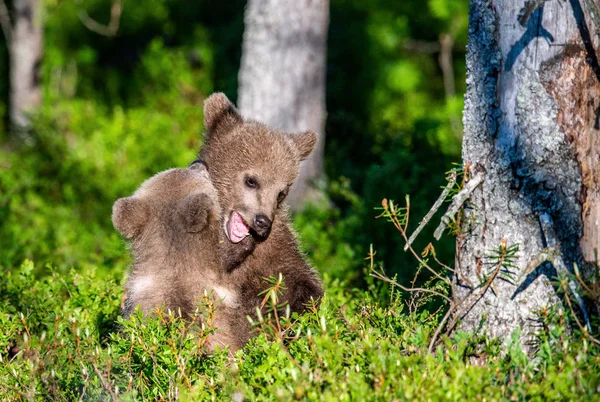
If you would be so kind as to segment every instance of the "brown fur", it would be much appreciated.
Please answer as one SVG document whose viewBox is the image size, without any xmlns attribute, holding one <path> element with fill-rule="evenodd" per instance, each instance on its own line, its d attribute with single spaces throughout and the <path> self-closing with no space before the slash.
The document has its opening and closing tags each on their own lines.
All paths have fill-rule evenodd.
<svg viewBox="0 0 600 402">
<path fill-rule="evenodd" d="M 210 347 L 230 345 L 232 350 L 242 347 L 248 337 L 245 314 L 238 307 L 240 293 L 237 286 L 230 284 L 229 277 L 222 267 L 218 252 L 219 248 L 220 211 L 216 191 L 212 185 L 204 165 L 195 164 L 187 169 L 173 169 L 162 172 L 143 183 L 133 196 L 117 200 L 113 208 L 113 221 L 115 228 L 131 242 L 134 259 L 132 270 L 125 286 L 123 314 L 127 318 L 138 305 L 145 315 L 151 314 L 157 308 L 163 306 L 185 317 L 192 315 L 205 291 L 213 291 L 219 305 L 214 324 L 217 329 L 216 335 L 209 339 Z"/>
<path fill-rule="evenodd" d="M 258 294 L 268 287 L 263 278 L 283 274 L 286 286 L 282 299 L 290 305 L 292 312 L 302 312 L 311 298 L 317 300 L 324 294 L 318 274 L 308 264 L 299 250 L 295 236 L 290 227 L 287 209 L 283 201 L 298 173 L 300 162 L 308 157 L 316 142 L 316 135 L 309 131 L 297 134 L 279 132 L 257 122 L 243 119 L 225 95 L 217 93 L 205 100 L 205 143 L 198 158 L 207 164 L 212 182 L 218 193 L 222 213 L 220 233 L 223 238 L 221 248 L 225 269 L 230 272 L 232 282 L 240 287 L 240 299 L 246 312 L 252 315 L 264 296 Z M 250 228 L 250 235 L 238 243 L 230 242 L 227 225 L 233 211 L 237 211 Z M 260 215 L 272 222 L 268 231 L 257 226 L 256 220 Z M 257 186 L 248 186 L 247 178 L 251 178 Z"/>
</svg>

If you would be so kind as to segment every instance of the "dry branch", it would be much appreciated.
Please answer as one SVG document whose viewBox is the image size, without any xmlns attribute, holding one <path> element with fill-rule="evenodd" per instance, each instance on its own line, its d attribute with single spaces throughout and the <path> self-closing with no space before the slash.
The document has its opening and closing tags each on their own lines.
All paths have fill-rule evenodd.
<svg viewBox="0 0 600 402">
<path fill-rule="evenodd" d="M 410 237 L 404 247 L 404 251 L 407 251 L 422 230 L 428 223 L 441 206 L 444 201 L 447 197 L 450 192 L 456 181 L 456 172 L 452 171 L 450 175 L 448 183 L 430 210 L 420 222 L 417 228 Z"/>
<path fill-rule="evenodd" d="M 467 199 L 468 199 L 474 190 L 480 185 L 484 178 L 483 172 L 479 172 L 470 180 L 460 192 L 453 197 L 452 203 L 445 214 L 441 219 L 441 221 L 434 234 L 435 239 L 439 240 L 448 223 L 451 221 Z"/>
<path fill-rule="evenodd" d="M 430 293 L 434 295 L 442 298 L 451 303 L 452 301 L 449 297 L 441 293 L 431 289 L 426 288 L 414 287 L 409 288 L 402 285 L 388 277 L 384 274 L 379 272 L 372 268 L 371 271 L 370 276 L 391 284 L 399 288 L 404 291 L 409 292 L 417 292 Z"/>
<path fill-rule="evenodd" d="M 582 325 L 574 311 L 568 292 L 566 284 L 566 279 L 563 277 L 560 282 L 564 292 L 566 301 L 570 309 L 572 315 L 579 328 L 584 334 L 585 337 L 593 342 L 598 345 L 600 345 L 600 340 L 599 340 L 591 335 L 590 336 L 591 328 L 588 321 L 585 327 Z"/>
<path fill-rule="evenodd" d="M 85 27 L 94 32 L 104 36 L 112 37 L 116 35 L 120 25 L 120 19 L 122 12 L 122 0 L 115 0 L 111 6 L 111 16 L 108 25 L 104 25 L 97 22 L 97 21 L 90 17 L 86 10 L 82 8 L 77 11 L 78 17 Z"/>
<path fill-rule="evenodd" d="M 430 342 L 428 349 L 429 352 L 432 353 L 438 338 L 444 328 L 447 321 L 453 312 L 454 308 L 452 307 L 448 309 L 448 310 L 440 322 Z"/>
<path fill-rule="evenodd" d="M 91 362 L 92 366 L 95 372 L 99 378 L 102 386 L 110 395 L 113 401 L 115 401 L 119 400 L 117 396 L 108 382 L 102 373 L 95 364 L 95 363 Z"/>
</svg>

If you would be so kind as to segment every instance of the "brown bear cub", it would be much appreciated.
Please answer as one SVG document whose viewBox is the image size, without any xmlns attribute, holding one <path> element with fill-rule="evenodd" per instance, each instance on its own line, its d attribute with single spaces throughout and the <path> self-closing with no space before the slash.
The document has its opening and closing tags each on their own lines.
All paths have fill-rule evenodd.
<svg viewBox="0 0 600 402">
<path fill-rule="evenodd" d="M 241 308 L 248 314 L 254 314 L 263 297 L 259 294 L 267 288 L 266 277 L 283 275 L 286 287 L 281 301 L 289 304 L 292 312 L 301 312 L 312 299 L 316 301 L 324 294 L 318 274 L 306 261 L 298 247 L 296 238 L 289 224 L 288 212 L 284 200 L 299 171 L 299 163 L 308 157 L 316 142 L 316 134 L 309 131 L 302 133 L 286 133 L 271 129 L 261 123 L 244 119 L 224 94 L 216 93 L 206 99 L 204 107 L 205 131 L 205 143 L 200 152 L 198 159 L 207 165 L 212 182 L 217 192 L 221 210 L 221 252 L 225 269 L 231 274 L 231 283 L 238 284 L 240 291 L 239 297 Z"/>
<path fill-rule="evenodd" d="M 205 165 L 196 162 L 187 169 L 171 169 L 158 174 L 143 183 L 133 196 L 117 200 L 114 205 L 112 218 L 115 228 L 130 242 L 134 257 L 132 270 L 125 286 L 124 317 L 128 317 L 138 305 L 144 315 L 151 314 L 156 308 L 161 306 L 187 318 L 196 311 L 197 305 L 204 293 L 213 291 L 219 305 L 214 322 L 217 332 L 209 341 L 209 347 L 230 345 L 232 350 L 241 348 L 248 338 L 248 333 L 238 334 L 235 329 L 246 331 L 247 324 L 237 325 L 236 321 L 248 321 L 238 308 L 238 288 L 230 285 L 219 256 L 220 210 L 216 191 L 211 183 Z"/>
</svg>

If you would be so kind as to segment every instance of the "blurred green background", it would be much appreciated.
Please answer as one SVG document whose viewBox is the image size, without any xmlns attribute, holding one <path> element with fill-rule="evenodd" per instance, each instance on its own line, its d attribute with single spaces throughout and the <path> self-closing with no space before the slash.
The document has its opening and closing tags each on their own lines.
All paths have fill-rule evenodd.
<svg viewBox="0 0 600 402">
<path fill-rule="evenodd" d="M 110 0 L 44 0 L 44 57 L 42 67 L 43 105 L 34 118 L 33 136 L 17 141 L 8 133 L 8 55 L 4 37 L 0 44 L 0 108 L 0 265 L 4 271 L 18 267 L 25 258 L 35 261 L 41 276 L 47 263 L 60 270 L 95 271 L 97 275 L 121 278 L 130 263 L 126 246 L 111 224 L 111 206 L 117 198 L 131 194 L 143 180 L 162 169 L 189 164 L 202 144 L 202 102 L 212 91 L 223 91 L 235 102 L 243 31 L 244 1 L 125 0 L 117 36 L 105 37 L 86 29 L 76 14 L 83 9 L 97 21 L 109 21 Z M 439 196 L 445 173 L 460 158 L 462 96 L 465 84 L 464 52 L 467 36 L 468 0 L 398 0 L 331 0 L 327 64 L 327 104 L 326 145 L 327 203 L 311 206 L 293 218 L 305 251 L 320 272 L 356 286 L 364 286 L 364 258 L 371 242 L 387 272 L 409 281 L 417 268 L 415 261 L 401 250 L 404 244 L 393 226 L 376 216 L 383 197 L 401 201 L 411 193 L 411 230 Z M 451 71 L 444 73 L 440 59 L 441 37 L 451 37 Z M 454 243 L 448 236 L 435 246 L 445 261 L 453 261 Z M 431 239 L 434 224 L 420 235 L 415 248 L 420 251 Z"/>
</svg>

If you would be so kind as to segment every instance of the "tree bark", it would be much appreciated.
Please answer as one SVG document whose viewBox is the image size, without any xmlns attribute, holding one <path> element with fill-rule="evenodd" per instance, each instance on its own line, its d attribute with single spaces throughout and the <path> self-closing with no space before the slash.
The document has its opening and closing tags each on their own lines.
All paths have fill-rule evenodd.
<svg viewBox="0 0 600 402">
<path fill-rule="evenodd" d="M 9 42 L 10 74 L 10 118 L 13 130 L 17 132 L 28 129 L 31 123 L 29 115 L 41 102 L 40 73 L 42 54 L 43 28 L 41 10 L 41 0 L 13 0 L 14 11 L 11 35 Z"/>
<path fill-rule="evenodd" d="M 579 0 L 538 2 L 471 0 L 467 54 L 467 92 L 465 97 L 463 159 L 473 175 L 481 172 L 485 180 L 473 192 L 462 223 L 463 234 L 457 240 L 457 282 L 454 290 L 456 302 L 460 303 L 483 288 L 494 268 L 493 251 L 503 243 L 520 246 L 510 278 L 525 277 L 515 285 L 498 274 L 488 289 L 468 311 L 461 313 L 462 329 L 471 330 L 482 327 L 489 335 L 506 339 L 518 328 L 523 349 L 532 352 L 541 309 L 562 304 L 551 281 L 562 270 L 572 269 L 574 263 L 596 263 L 595 251 L 600 243 L 600 135 L 598 119 L 600 107 L 600 67 L 598 63 L 598 14 L 590 13 L 590 7 L 598 7 L 598 0 Z M 535 267 L 541 251 L 555 249 L 558 258 Z M 525 6 L 541 2 L 538 8 Z M 469 288 L 468 281 L 478 289 Z"/>
<path fill-rule="evenodd" d="M 310 157 L 302 163 L 299 175 L 288 197 L 288 201 L 293 209 L 300 209 L 305 203 L 317 200 L 320 194 L 316 184 L 323 176 L 324 129 L 326 116 L 325 99 L 326 44 L 329 16 L 329 0 L 249 0 L 245 15 L 245 27 L 241 65 L 239 76 L 238 105 L 242 114 L 278 129 L 290 132 L 312 130 L 317 133 L 318 141 Z"/>
</svg>

